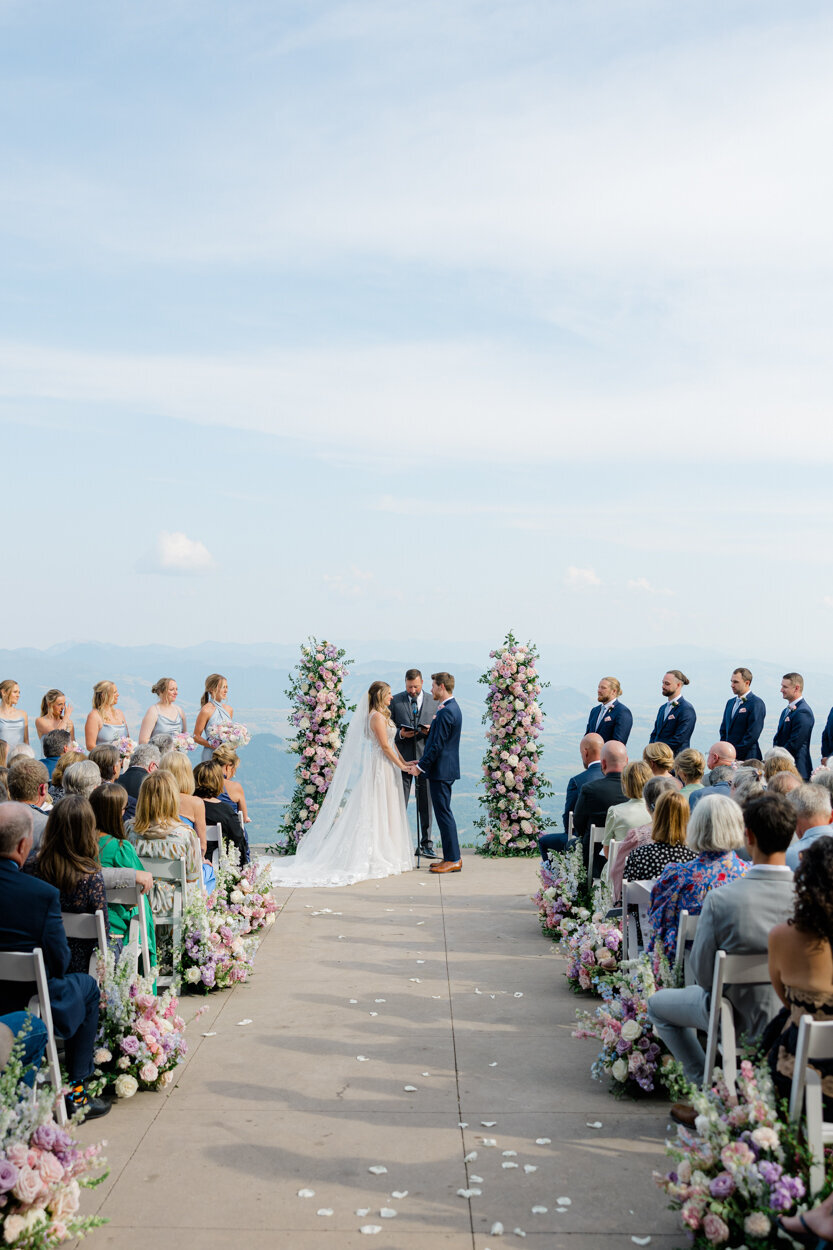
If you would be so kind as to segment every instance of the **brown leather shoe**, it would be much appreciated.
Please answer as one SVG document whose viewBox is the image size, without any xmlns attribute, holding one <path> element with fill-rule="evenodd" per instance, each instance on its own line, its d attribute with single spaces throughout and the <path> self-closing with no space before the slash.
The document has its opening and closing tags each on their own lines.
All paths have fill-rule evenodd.
<svg viewBox="0 0 833 1250">
<path fill-rule="evenodd" d="M 686 1127 L 694 1127 L 697 1113 L 692 1105 L 683 1102 L 679 1102 L 672 1105 L 670 1113 L 672 1119 L 677 1123 Z"/>
<path fill-rule="evenodd" d="M 429 871 L 435 873 L 459 872 L 462 868 L 462 860 L 454 861 L 449 861 L 443 860 L 439 862 L 431 864 Z"/>
</svg>

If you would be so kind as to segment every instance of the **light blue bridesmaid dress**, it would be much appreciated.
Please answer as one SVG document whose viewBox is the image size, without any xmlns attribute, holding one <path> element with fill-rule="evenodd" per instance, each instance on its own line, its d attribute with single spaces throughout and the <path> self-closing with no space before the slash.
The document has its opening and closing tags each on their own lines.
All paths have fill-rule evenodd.
<svg viewBox="0 0 833 1250">
<path fill-rule="evenodd" d="M 172 736 L 183 731 L 181 717 L 177 716 L 173 718 L 166 717 L 160 711 L 150 739 L 151 743 L 157 736 L 168 735 Z"/>
<path fill-rule="evenodd" d="M 96 739 L 96 746 L 108 746 L 115 745 L 121 738 L 130 736 L 126 723 L 114 724 L 102 723 Z"/>
<path fill-rule="evenodd" d="M 220 705 L 211 698 L 210 702 L 213 706 L 214 710 L 203 731 L 202 736 L 207 739 L 210 735 L 211 728 L 225 721 L 231 723 L 231 717 L 227 711 Z M 203 748 L 202 761 L 205 762 L 210 761 L 213 757 L 213 749 L 209 747 Z"/>
<path fill-rule="evenodd" d="M 24 719 L 22 716 L 18 718 L 6 718 L 0 717 L 0 738 L 8 744 L 9 749 L 24 742 Z"/>
</svg>

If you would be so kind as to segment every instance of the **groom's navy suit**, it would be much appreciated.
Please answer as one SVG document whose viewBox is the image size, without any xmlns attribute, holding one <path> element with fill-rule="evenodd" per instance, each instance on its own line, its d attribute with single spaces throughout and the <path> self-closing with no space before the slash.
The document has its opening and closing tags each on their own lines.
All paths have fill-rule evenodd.
<svg viewBox="0 0 833 1250">
<path fill-rule="evenodd" d="M 459 749 L 462 724 L 462 715 L 458 704 L 452 696 L 441 705 L 432 723 L 418 767 L 428 777 L 432 802 L 437 825 L 441 836 L 444 861 L 459 862 L 460 854 L 456 823 L 451 808 L 451 791 L 454 781 L 460 778 Z"/>
</svg>

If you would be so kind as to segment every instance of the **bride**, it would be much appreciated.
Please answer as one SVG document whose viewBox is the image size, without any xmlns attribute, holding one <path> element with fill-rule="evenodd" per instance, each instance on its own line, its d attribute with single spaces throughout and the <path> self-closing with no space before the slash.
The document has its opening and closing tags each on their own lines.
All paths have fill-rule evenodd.
<svg viewBox="0 0 833 1250">
<path fill-rule="evenodd" d="M 300 843 L 295 856 L 272 867 L 272 879 L 275 885 L 291 887 L 331 887 L 402 873 L 411 869 L 413 856 L 401 774 L 408 766 L 393 745 L 395 729 L 390 716 L 391 688 L 386 682 L 374 681 L 350 722 L 332 781 L 317 818 Z"/>
</svg>

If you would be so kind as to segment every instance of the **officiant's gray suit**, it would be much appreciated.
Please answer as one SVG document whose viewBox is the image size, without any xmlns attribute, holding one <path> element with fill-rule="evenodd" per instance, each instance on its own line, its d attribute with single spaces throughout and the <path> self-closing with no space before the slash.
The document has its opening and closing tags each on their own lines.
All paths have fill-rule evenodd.
<svg viewBox="0 0 833 1250">
<path fill-rule="evenodd" d="M 420 735 L 414 738 L 402 738 L 400 730 L 413 728 L 414 720 L 411 697 L 404 691 L 393 696 L 390 707 L 391 716 L 396 728 L 396 746 L 405 760 L 409 762 L 422 759 L 426 736 Z M 421 835 L 421 849 L 429 852 L 433 850 L 431 835 L 432 809 L 429 788 L 425 776 L 419 776 L 416 789 Z M 422 703 L 417 719 L 418 725 L 430 727 L 439 705 L 424 687 L 421 693 Z M 409 800 L 413 778 L 409 773 L 402 773 L 406 804 Z"/>
</svg>

